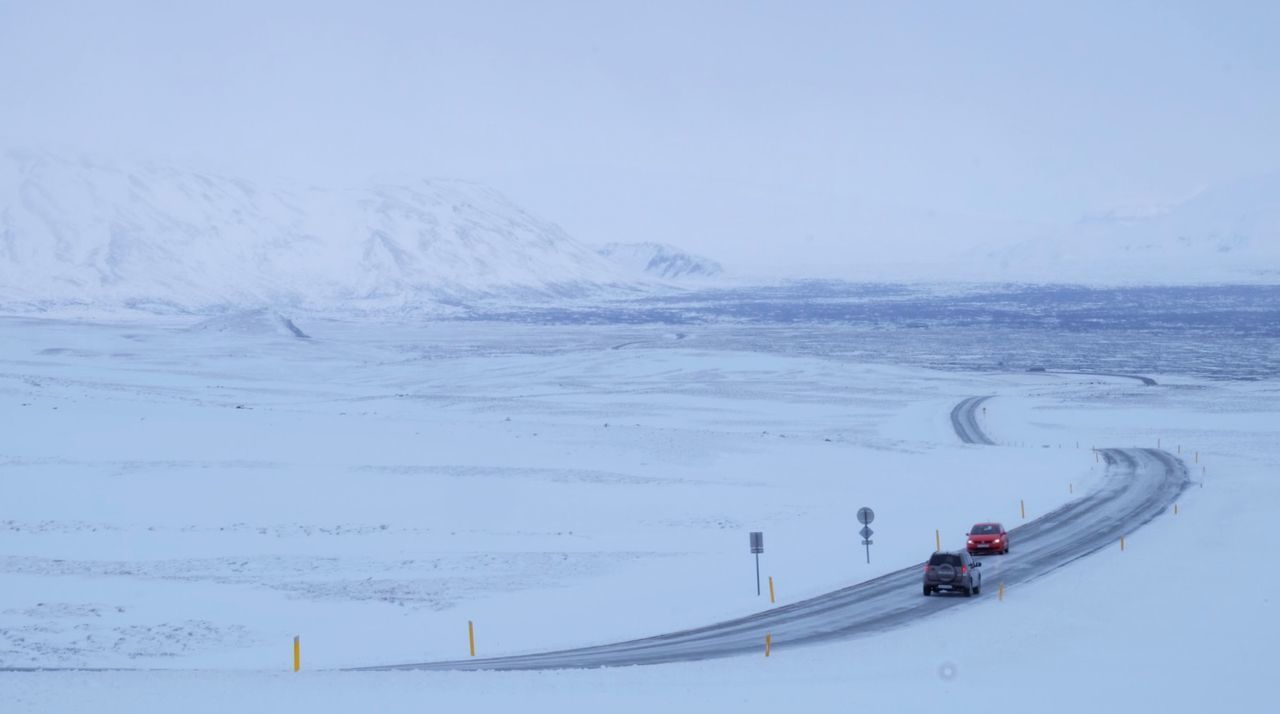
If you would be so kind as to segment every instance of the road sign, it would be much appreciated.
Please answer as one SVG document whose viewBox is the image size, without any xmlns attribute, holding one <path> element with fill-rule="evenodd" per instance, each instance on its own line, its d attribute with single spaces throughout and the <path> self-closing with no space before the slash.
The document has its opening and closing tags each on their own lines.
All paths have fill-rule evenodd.
<svg viewBox="0 0 1280 714">
<path fill-rule="evenodd" d="M 857 520 L 864 525 L 867 525 L 874 521 L 875 515 L 873 510 L 868 507 L 861 507 L 857 512 Z"/>
<path fill-rule="evenodd" d="M 873 541 L 869 539 L 864 539 L 862 542 L 863 545 L 868 546 L 874 543 L 873 542 Z"/>
<path fill-rule="evenodd" d="M 870 538 L 874 531 L 870 527 L 864 526 L 859 532 L 859 533 L 864 540 Z"/>
</svg>

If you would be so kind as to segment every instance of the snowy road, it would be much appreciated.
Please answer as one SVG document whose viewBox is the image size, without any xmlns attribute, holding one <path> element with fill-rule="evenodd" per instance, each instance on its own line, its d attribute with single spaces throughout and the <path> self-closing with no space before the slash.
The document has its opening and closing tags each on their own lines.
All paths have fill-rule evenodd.
<svg viewBox="0 0 1280 714">
<path fill-rule="evenodd" d="M 922 597 L 919 564 L 892 573 L 810 599 L 712 625 L 637 640 L 558 651 L 490 658 L 404 664 L 362 668 L 376 670 L 525 670 L 604 667 L 701 660 L 763 651 L 766 634 L 772 637 L 773 648 L 781 650 L 802 645 L 860 636 L 905 625 L 974 600 L 958 597 Z M 1185 465 L 1167 452 L 1153 449 L 1099 449 L 1109 469 L 1099 489 L 1012 530 L 1013 552 L 1007 556 L 985 559 L 983 596 L 990 597 L 1001 582 L 1010 587 L 1036 579 L 1100 549 L 1113 546 L 1119 539 L 1163 513 L 1190 482 Z M 970 397 L 957 405 L 950 415 L 958 436 L 968 443 L 993 444 L 976 423 L 975 411 L 987 397 Z"/>
<path fill-rule="evenodd" d="M 985 434 L 977 422 L 976 411 L 991 396 L 982 396 L 978 397 L 970 397 L 963 400 L 952 409 L 950 417 L 954 431 L 961 441 L 968 444 L 995 445 L 994 441 Z"/>
</svg>

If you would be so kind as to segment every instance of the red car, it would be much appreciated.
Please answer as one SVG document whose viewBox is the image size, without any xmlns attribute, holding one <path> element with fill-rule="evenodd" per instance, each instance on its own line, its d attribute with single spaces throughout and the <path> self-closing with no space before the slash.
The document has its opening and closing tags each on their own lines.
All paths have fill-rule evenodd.
<svg viewBox="0 0 1280 714">
<path fill-rule="evenodd" d="M 968 534 L 967 545 L 967 551 L 974 555 L 995 553 L 1004 554 L 1009 553 L 1009 537 L 1004 527 L 999 523 L 978 523 L 973 526 Z"/>
</svg>

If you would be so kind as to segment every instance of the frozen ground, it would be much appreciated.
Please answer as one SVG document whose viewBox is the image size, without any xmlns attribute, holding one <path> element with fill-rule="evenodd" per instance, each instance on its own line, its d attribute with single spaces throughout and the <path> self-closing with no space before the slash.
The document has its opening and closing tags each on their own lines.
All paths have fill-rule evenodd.
<svg viewBox="0 0 1280 714">
<path fill-rule="evenodd" d="M 753 349 L 698 329 L 450 323 L 375 329 L 337 322 L 298 323 L 307 339 L 258 313 L 192 329 L 190 323 L 113 325 L 9 319 L 0 323 L 0 471 L 6 497 L 0 505 L 0 667 L 144 669 L 0 674 L 3 711 L 81 710 L 90 700 L 132 710 L 407 710 L 428 703 L 483 708 L 640 710 L 868 706 L 910 711 L 969 695 L 1069 712 L 1087 704 L 1184 709 L 1261 702 L 1277 628 L 1270 600 L 1277 575 L 1260 568 L 1280 489 L 1272 475 L 1280 457 L 1275 381 L 1225 382 L 1158 374 L 1158 388 L 1119 378 L 955 372 L 859 363 L 849 356 L 795 356 L 769 331 Z M 933 549 L 934 528 L 955 548 L 974 519 L 1019 520 L 1019 499 L 1033 517 L 1082 494 L 1102 476 L 1089 446 L 1157 445 L 1205 469 L 1179 509 L 1129 537 L 1125 551 L 1106 551 L 1031 583 L 891 632 L 819 647 L 776 645 L 773 656 L 635 668 L 544 673 L 338 673 L 327 668 L 463 657 L 468 619 L 476 622 L 479 653 L 497 655 L 603 642 L 700 625 L 769 606 L 756 592 L 746 531 L 765 531 L 764 574 L 774 576 L 781 605 L 918 562 Z M 950 407 L 974 394 L 994 394 L 982 425 L 998 446 L 962 446 L 950 428 Z M 852 515 L 860 504 L 877 508 L 872 564 L 865 564 Z M 304 673 L 287 673 L 292 635 L 303 637 Z M 1220 576 L 1230 569 L 1250 572 L 1241 585 Z"/>
<path fill-rule="evenodd" d="M 864 362 L 908 364 L 951 370 L 984 371 L 1020 371 L 1033 366 L 1072 370 L 1181 374 L 1233 380 L 1273 377 L 1280 373 L 1280 285 L 1155 286 L 1112 288 L 1054 285 L 917 285 L 798 281 L 767 287 L 751 286 L 712 288 L 606 301 L 598 300 L 512 307 L 508 301 L 469 307 L 460 312 L 474 319 L 537 324 L 665 324 L 723 348 L 752 351 L 759 349 Z"/>
</svg>

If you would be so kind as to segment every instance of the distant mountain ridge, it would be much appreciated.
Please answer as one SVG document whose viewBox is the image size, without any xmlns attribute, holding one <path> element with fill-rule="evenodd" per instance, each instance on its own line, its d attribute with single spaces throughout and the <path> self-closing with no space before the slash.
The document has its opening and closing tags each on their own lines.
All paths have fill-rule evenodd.
<svg viewBox="0 0 1280 714">
<path fill-rule="evenodd" d="M 655 277 L 671 279 L 712 277 L 723 273 L 723 267 L 717 262 L 704 257 L 688 253 L 674 246 L 650 242 L 642 243 L 612 243 L 601 246 L 596 250 L 599 254 L 634 271 Z"/>
<path fill-rule="evenodd" d="M 1062 227 L 985 252 L 984 257 L 1006 273 L 1064 282 L 1146 282 L 1150 283 L 1273 282 L 1280 278 L 1280 173 L 1257 176 L 1209 188 L 1180 203 L 1144 213 L 1118 212 L 1091 215 L 1070 226 Z"/>
<path fill-rule="evenodd" d="M 12 306 L 72 303 L 197 310 L 228 305 L 289 304 L 318 307 L 355 304 L 389 308 L 433 301 L 457 302 L 497 293 L 530 297 L 575 296 L 612 288 L 628 290 L 643 282 L 629 269 L 568 236 L 556 224 L 537 218 L 486 186 L 458 181 L 427 180 L 344 189 L 261 185 L 251 181 L 156 164 L 121 165 L 89 159 L 72 160 L 41 153 L 8 152 L 0 160 L 0 303 Z"/>
<path fill-rule="evenodd" d="M 38 152 L 0 154 L 0 311 L 19 312 L 79 306 L 123 307 L 158 312 L 227 312 L 271 306 L 291 315 L 307 309 L 377 311 L 427 310 L 461 314 L 480 300 L 535 301 L 615 297 L 723 280 L 720 263 L 661 243 L 610 243 L 594 247 L 574 239 L 554 224 L 531 214 L 484 185 L 459 181 L 413 179 L 337 189 L 255 182 L 162 164 L 119 164 L 91 159 L 68 159 Z M 985 282 L 1111 284 L 1178 284 L 1280 281 L 1280 174 L 1270 174 L 1210 188 L 1171 206 L 1095 212 L 1070 225 L 1037 224 L 861 206 L 851 198 L 838 223 L 849 228 L 817 240 L 797 239 L 785 249 L 808 264 L 811 277 L 880 282 Z M 755 284 L 778 279 L 769 262 Z"/>
</svg>

